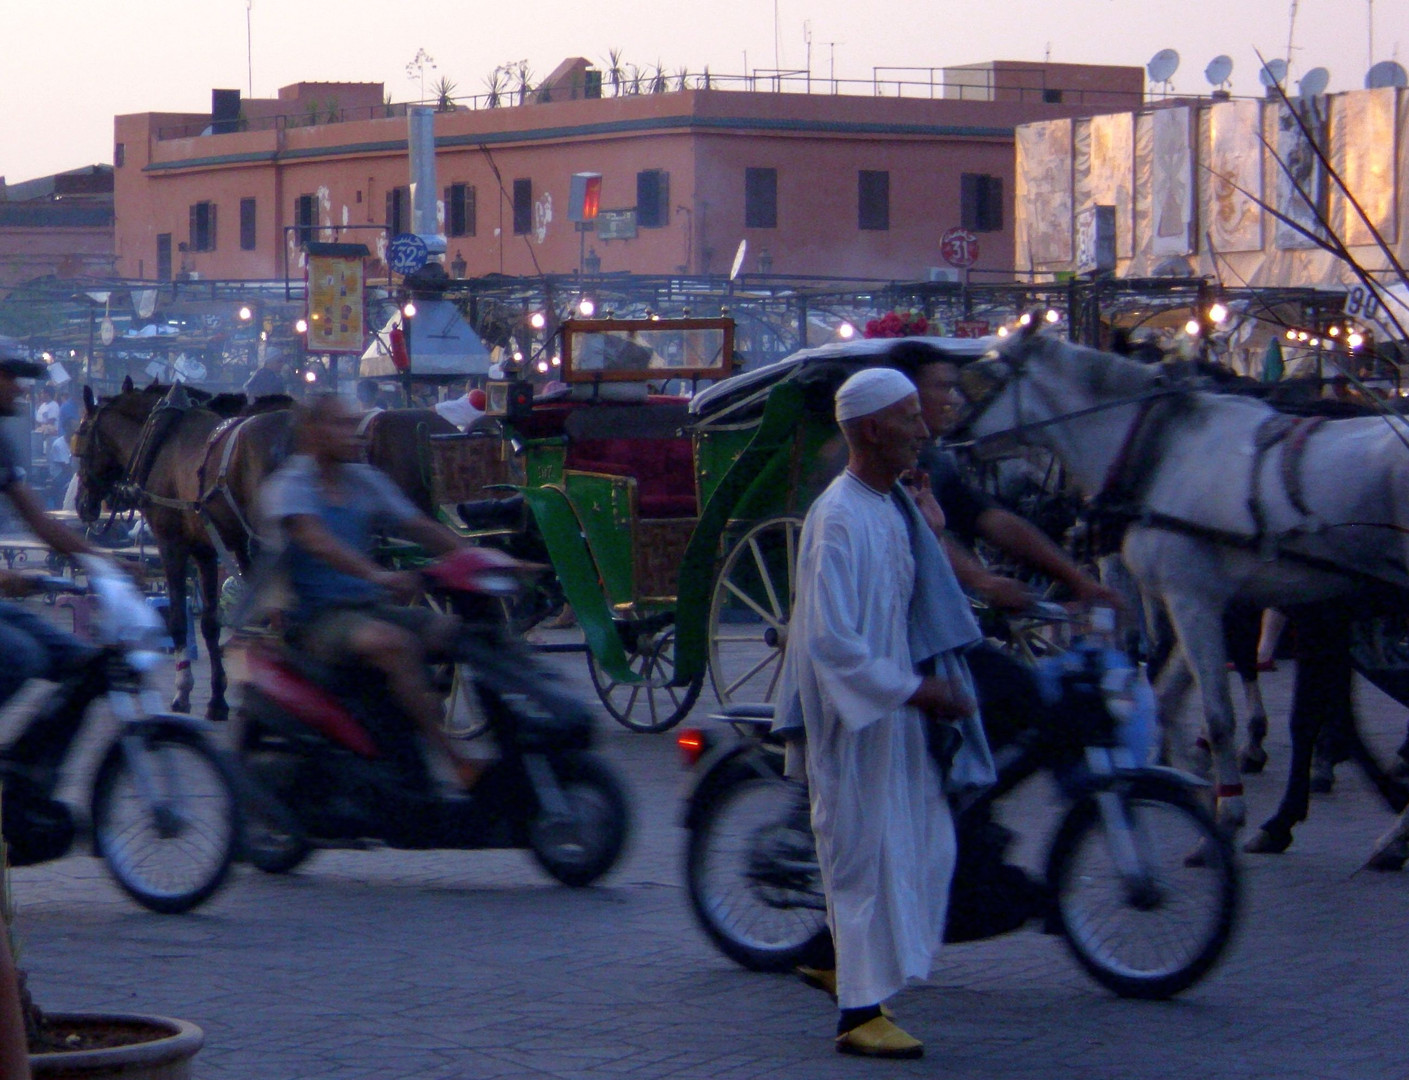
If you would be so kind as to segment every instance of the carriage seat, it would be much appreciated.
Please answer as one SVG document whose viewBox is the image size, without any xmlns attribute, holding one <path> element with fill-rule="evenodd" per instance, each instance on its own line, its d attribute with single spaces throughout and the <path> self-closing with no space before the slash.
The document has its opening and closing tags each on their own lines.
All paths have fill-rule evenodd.
<svg viewBox="0 0 1409 1080">
<path fill-rule="evenodd" d="M 588 408 L 575 413 L 565 426 L 568 439 L 564 464 L 566 469 L 634 478 L 637 482 L 637 506 L 640 517 L 648 519 L 695 517 L 697 507 L 692 440 L 677 433 L 688 418 L 683 406 L 672 403 L 659 405 Z"/>
</svg>

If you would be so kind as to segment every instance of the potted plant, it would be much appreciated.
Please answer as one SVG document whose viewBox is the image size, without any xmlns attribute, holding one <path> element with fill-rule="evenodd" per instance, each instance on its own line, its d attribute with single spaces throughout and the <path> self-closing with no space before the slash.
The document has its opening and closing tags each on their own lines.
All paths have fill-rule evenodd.
<svg viewBox="0 0 1409 1080">
<path fill-rule="evenodd" d="M 26 993 L 24 976 L 17 966 L 9 876 L 8 850 L 0 833 L 0 953 L 0 1080 L 25 1080 L 45 1078 L 59 1080 L 187 1080 L 191 1075 L 191 1060 L 203 1044 L 203 1031 L 192 1023 L 158 1016 L 123 1014 L 44 1014 Z"/>
</svg>

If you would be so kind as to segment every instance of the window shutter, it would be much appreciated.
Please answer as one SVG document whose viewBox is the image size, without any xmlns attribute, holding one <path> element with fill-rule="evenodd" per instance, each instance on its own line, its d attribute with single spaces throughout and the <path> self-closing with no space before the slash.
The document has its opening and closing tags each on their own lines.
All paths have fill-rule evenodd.
<svg viewBox="0 0 1409 1080">
<path fill-rule="evenodd" d="M 213 202 L 206 203 L 208 210 L 208 221 L 206 250 L 214 251 L 217 247 L 217 205 Z"/>
<path fill-rule="evenodd" d="M 199 232 L 198 217 L 198 210 L 199 204 L 191 204 L 189 211 L 188 250 L 193 251 L 198 250 L 198 236 Z"/>
<path fill-rule="evenodd" d="M 980 216 L 981 188 L 982 175 L 965 173 L 961 175 L 961 225 L 964 229 L 979 232 L 982 228 Z"/>
</svg>

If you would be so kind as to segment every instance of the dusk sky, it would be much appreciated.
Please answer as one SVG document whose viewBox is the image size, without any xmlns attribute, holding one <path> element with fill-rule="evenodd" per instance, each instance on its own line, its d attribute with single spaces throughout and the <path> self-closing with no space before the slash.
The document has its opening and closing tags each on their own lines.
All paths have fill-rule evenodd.
<svg viewBox="0 0 1409 1080">
<path fill-rule="evenodd" d="M 540 78 L 566 56 L 581 55 L 601 65 L 609 49 L 621 49 L 628 63 L 726 75 L 775 66 L 774 4 L 767 0 L 598 0 L 550 0 L 496 5 L 477 0 L 253 0 L 251 12 L 254 96 L 273 96 L 279 86 L 302 80 L 383 81 L 395 101 L 419 98 L 419 85 L 405 70 L 420 48 L 434 59 L 426 84 L 447 76 L 462 94 L 483 92 L 486 76 L 501 62 L 525 59 Z M 777 0 L 777 54 L 783 69 L 806 66 L 805 23 L 811 27 L 813 76 L 840 79 L 869 80 L 876 65 L 932 67 L 999 59 L 1144 65 L 1159 48 L 1172 47 L 1183 57 L 1173 88 L 1186 93 L 1208 92 L 1203 69 L 1220 52 L 1233 57 L 1235 93 L 1258 93 L 1256 53 L 1287 55 L 1289 0 L 902 0 Z M 152 111 L 207 111 L 212 87 L 247 88 L 246 0 L 3 0 L 6 56 L 0 69 L 0 172 L 10 183 L 96 162 L 111 162 L 113 114 Z M 1291 81 L 1315 65 L 1331 69 L 1330 90 L 1359 88 L 1368 64 L 1368 15 L 1373 10 L 1375 59 L 1409 60 L 1409 0 L 1301 0 L 1295 28 Z"/>
</svg>

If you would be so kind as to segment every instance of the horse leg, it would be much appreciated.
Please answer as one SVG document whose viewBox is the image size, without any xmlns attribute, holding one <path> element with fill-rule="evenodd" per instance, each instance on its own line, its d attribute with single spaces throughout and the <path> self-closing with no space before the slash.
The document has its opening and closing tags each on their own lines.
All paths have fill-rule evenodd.
<svg viewBox="0 0 1409 1080">
<path fill-rule="evenodd" d="M 1239 771 L 1246 774 L 1260 773 L 1266 765 L 1267 755 L 1263 745 L 1267 730 L 1266 714 L 1258 684 L 1257 653 L 1261 621 L 1261 609 L 1244 604 L 1233 603 L 1224 617 L 1225 644 L 1228 651 L 1230 664 L 1238 675 L 1242 684 L 1248 715 L 1247 725 L 1248 743 L 1238 756 Z"/>
<path fill-rule="evenodd" d="M 1156 709 L 1160 724 L 1160 762 L 1169 765 L 1178 764 L 1187 765 L 1199 775 L 1206 775 L 1209 762 L 1195 759 L 1194 754 L 1197 739 L 1192 737 L 1185 720 L 1188 695 L 1194 684 L 1189 665 L 1181 649 L 1176 648 L 1166 656 L 1155 685 Z"/>
<path fill-rule="evenodd" d="M 1221 828 L 1231 834 L 1236 832 L 1246 821 L 1246 806 L 1233 743 L 1234 713 L 1227 678 L 1222 612 L 1203 597 L 1178 595 L 1168 598 L 1168 611 L 1183 652 L 1198 687 L 1203 705 L 1213 771 L 1216 818 Z"/>
<path fill-rule="evenodd" d="M 201 630 L 211 668 L 211 696 L 207 711 L 207 719 L 214 721 L 226 721 L 229 711 L 226 696 L 227 681 L 220 644 L 219 600 L 220 596 L 219 560 L 213 549 L 196 557 L 202 591 L 203 609 L 201 616 Z"/>
<path fill-rule="evenodd" d="M 1293 827 L 1308 816 L 1313 751 L 1323 725 L 1335 717 L 1349 718 L 1352 671 L 1349 654 L 1348 619 L 1343 611 L 1306 611 L 1297 616 L 1297 662 L 1290 720 L 1291 752 L 1287 785 L 1280 805 L 1244 849 L 1254 853 L 1281 853 L 1291 845 Z"/>
<path fill-rule="evenodd" d="M 1239 757 L 1239 767 L 1244 774 L 1260 774 L 1269 760 L 1264 744 L 1269 728 L 1265 705 L 1261 694 L 1259 679 L 1243 680 L 1245 702 L 1248 710 L 1247 731 L 1247 742 Z"/>
<path fill-rule="evenodd" d="M 174 547 L 160 551 L 166 580 L 168 604 L 167 621 L 176 659 L 176 673 L 175 692 L 170 706 L 173 712 L 189 713 L 194 680 L 190 660 L 186 653 L 189 630 L 187 610 L 187 551 Z"/>
</svg>

